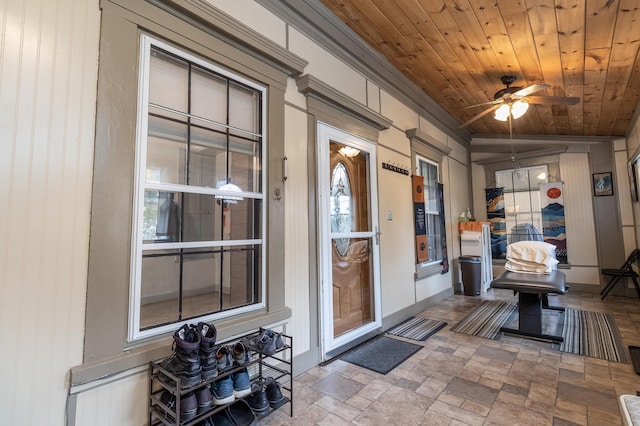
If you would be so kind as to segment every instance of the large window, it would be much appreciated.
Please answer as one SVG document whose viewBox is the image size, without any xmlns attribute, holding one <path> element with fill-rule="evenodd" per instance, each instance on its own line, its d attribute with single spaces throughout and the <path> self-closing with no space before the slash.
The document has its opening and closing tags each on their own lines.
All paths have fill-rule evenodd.
<svg viewBox="0 0 640 426">
<path fill-rule="evenodd" d="M 428 251 L 429 259 L 427 263 L 442 262 L 442 246 L 441 223 L 439 204 L 439 198 L 440 196 L 438 187 L 439 179 L 439 175 L 438 164 L 418 156 L 417 161 L 419 174 L 423 176 L 424 182 L 425 215 L 428 246 Z"/>
<path fill-rule="evenodd" d="M 266 89 L 247 80 L 143 34 L 141 38 L 138 129 L 136 152 L 136 172 L 129 331 L 130 340 L 166 332 L 186 322 L 209 321 L 264 306 L 264 171 L 264 124 Z"/>
<path fill-rule="evenodd" d="M 495 176 L 496 186 L 504 189 L 504 203 L 506 227 L 507 243 L 511 243 L 523 240 L 533 240 L 542 241 L 542 233 L 543 229 L 540 194 L 540 184 L 548 181 L 548 165 L 535 166 L 496 171 Z"/>
</svg>

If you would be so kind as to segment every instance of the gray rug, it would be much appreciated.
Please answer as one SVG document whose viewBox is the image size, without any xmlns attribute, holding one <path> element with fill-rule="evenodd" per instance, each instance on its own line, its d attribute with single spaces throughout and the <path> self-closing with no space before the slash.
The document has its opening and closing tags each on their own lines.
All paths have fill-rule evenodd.
<svg viewBox="0 0 640 426">
<path fill-rule="evenodd" d="M 624 346 L 618 329 L 612 316 L 606 313 L 577 310 L 567 308 L 561 321 L 564 342 L 559 344 L 553 344 L 552 348 L 565 352 L 622 363 L 630 363 L 630 359 Z M 499 339 L 502 335 L 499 328 L 517 320 L 517 304 L 501 301 L 485 301 L 469 313 L 457 324 L 453 326 L 450 330 L 460 333 L 493 339 Z M 545 313 L 552 312 L 556 315 L 563 315 L 562 311 L 545 311 Z"/>
<path fill-rule="evenodd" d="M 576 310 L 568 308 L 565 311 L 564 326 L 562 335 L 565 341 L 558 345 L 560 351 L 623 363 L 630 363 L 630 359 L 623 344 L 618 328 L 612 315 L 606 313 Z"/>
<path fill-rule="evenodd" d="M 517 305 L 512 303 L 496 300 L 483 301 L 480 305 L 469 313 L 459 322 L 451 328 L 452 331 L 490 339 L 499 339 L 502 335 L 499 329 L 512 318 L 516 311 Z"/>
<path fill-rule="evenodd" d="M 387 330 L 386 333 L 397 336 L 419 341 L 423 341 L 435 334 L 447 325 L 447 323 L 442 321 L 434 320 L 422 317 L 413 317 L 408 320 Z"/>
<path fill-rule="evenodd" d="M 345 361 L 385 375 L 403 362 L 423 347 L 419 345 L 383 336 L 363 345 L 348 353 L 339 358 Z"/>
</svg>

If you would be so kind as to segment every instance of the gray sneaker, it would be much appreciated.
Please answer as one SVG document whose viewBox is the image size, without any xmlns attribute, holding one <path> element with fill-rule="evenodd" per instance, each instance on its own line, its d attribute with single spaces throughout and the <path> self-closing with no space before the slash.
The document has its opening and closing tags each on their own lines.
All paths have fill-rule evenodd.
<svg viewBox="0 0 640 426">
<path fill-rule="evenodd" d="M 276 353 L 278 349 L 280 349 L 284 346 L 281 335 L 269 329 L 263 329 L 258 335 L 248 340 L 246 344 L 249 348 L 257 352 L 267 355 L 272 355 Z"/>
</svg>

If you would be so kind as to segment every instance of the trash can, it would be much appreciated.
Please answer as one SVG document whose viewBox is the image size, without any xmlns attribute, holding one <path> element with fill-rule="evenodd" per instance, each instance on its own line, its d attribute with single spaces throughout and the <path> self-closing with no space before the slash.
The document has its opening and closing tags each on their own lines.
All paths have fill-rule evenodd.
<svg viewBox="0 0 640 426">
<path fill-rule="evenodd" d="M 477 256 L 464 255 L 459 257 L 459 259 L 461 270 L 464 290 L 464 294 L 468 296 L 475 296 L 480 295 L 481 289 L 481 258 Z"/>
</svg>

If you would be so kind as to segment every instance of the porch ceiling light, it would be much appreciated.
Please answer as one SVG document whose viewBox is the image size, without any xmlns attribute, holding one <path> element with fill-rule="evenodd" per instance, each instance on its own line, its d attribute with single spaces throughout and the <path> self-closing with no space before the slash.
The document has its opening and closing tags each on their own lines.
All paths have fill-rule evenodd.
<svg viewBox="0 0 640 426">
<path fill-rule="evenodd" d="M 338 150 L 339 153 L 344 156 L 350 158 L 355 156 L 359 154 L 361 152 L 357 149 L 349 146 L 344 146 Z"/>
</svg>

